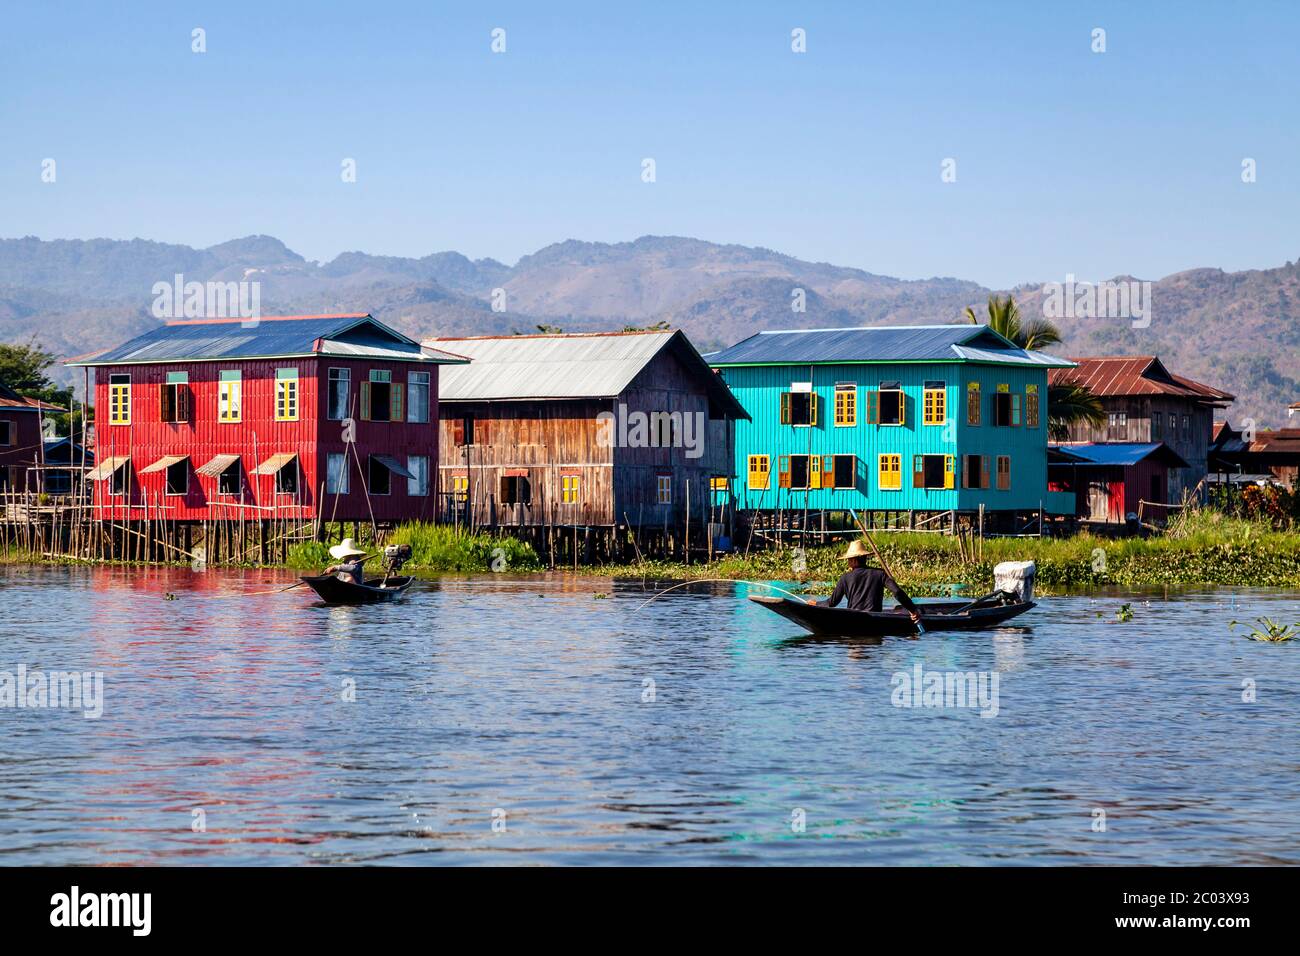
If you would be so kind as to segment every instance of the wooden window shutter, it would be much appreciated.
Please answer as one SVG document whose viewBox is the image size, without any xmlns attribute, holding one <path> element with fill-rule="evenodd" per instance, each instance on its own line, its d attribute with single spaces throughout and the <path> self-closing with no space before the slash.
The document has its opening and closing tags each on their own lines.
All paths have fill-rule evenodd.
<svg viewBox="0 0 1300 956">
<path fill-rule="evenodd" d="M 906 393 L 900 389 L 899 392 L 899 426 L 906 426 L 906 413 L 908 397 Z"/>
<path fill-rule="evenodd" d="M 829 479 L 825 479 L 823 483 L 825 487 L 835 487 L 834 482 L 834 456 L 830 455 L 822 456 L 822 474 L 825 476 L 830 476 Z"/>
<path fill-rule="evenodd" d="M 778 483 L 779 488 L 790 488 L 790 461 L 789 456 L 779 456 L 778 461 L 779 468 Z"/>
<path fill-rule="evenodd" d="M 453 445 L 460 446 L 464 444 L 464 421 L 460 418 L 455 418 L 452 423 Z"/>
<path fill-rule="evenodd" d="M 967 392 L 967 421 L 969 426 L 979 426 L 981 423 L 981 395 L 980 388 L 978 383 L 970 383 Z"/>
<path fill-rule="evenodd" d="M 870 389 L 866 391 L 867 405 L 867 424 L 879 424 L 879 394 L 877 389 Z"/>
<path fill-rule="evenodd" d="M 984 489 L 989 488 L 990 457 L 986 455 L 981 456 L 981 478 L 980 487 Z"/>
<path fill-rule="evenodd" d="M 944 485 L 945 489 L 953 489 L 955 485 L 955 457 L 952 455 L 945 455 L 945 466 Z"/>
<path fill-rule="evenodd" d="M 822 487 L 821 457 L 816 455 L 808 455 L 808 489 L 818 489 Z"/>
<path fill-rule="evenodd" d="M 390 421 L 396 422 L 400 422 L 404 420 L 403 384 L 395 383 L 391 385 L 390 406 Z"/>
<path fill-rule="evenodd" d="M 791 418 L 791 394 L 783 391 L 780 395 L 780 424 L 790 424 Z"/>
<path fill-rule="evenodd" d="M 360 418 L 363 420 L 370 420 L 370 404 L 371 390 L 369 381 L 363 381 L 360 385 Z"/>
<path fill-rule="evenodd" d="M 924 488 L 924 456 L 920 455 L 913 455 L 913 488 Z"/>
<path fill-rule="evenodd" d="M 1011 424 L 1019 427 L 1022 423 L 1021 411 L 1022 401 L 1022 396 L 1018 393 L 1011 394 Z"/>
<path fill-rule="evenodd" d="M 177 388 L 178 414 L 178 420 L 182 422 L 190 422 L 191 391 L 189 385 L 183 385 Z"/>
<path fill-rule="evenodd" d="M 489 444 L 490 440 L 489 419 L 478 419 L 475 421 L 476 439 L 476 444 L 483 445 Z"/>
<path fill-rule="evenodd" d="M 818 396 L 815 392 L 811 392 L 808 397 L 809 403 L 809 424 L 815 427 L 818 423 L 818 404 L 819 406 Z"/>
</svg>

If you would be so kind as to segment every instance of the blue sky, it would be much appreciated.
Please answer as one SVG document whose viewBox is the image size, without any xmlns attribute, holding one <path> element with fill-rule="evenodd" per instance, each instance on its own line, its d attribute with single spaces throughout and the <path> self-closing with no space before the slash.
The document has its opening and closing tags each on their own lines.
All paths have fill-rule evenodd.
<svg viewBox="0 0 1300 956">
<path fill-rule="evenodd" d="M 0 236 L 147 238 L 203 246 L 256 232 L 274 235 L 308 258 L 326 260 L 346 250 L 416 256 L 447 249 L 506 261 L 566 238 L 615 242 L 661 233 L 745 244 L 906 278 L 948 275 L 996 285 L 1131 273 L 1147 279 L 1198 266 L 1266 268 L 1300 256 L 1299 4 L 800 4 L 794 3 L 502 4 L 374 3 L 32 3 L 8 6 L 0 42 Z M 191 53 L 192 28 L 206 29 L 207 53 Z M 494 27 L 506 29 L 507 53 L 489 51 Z M 807 53 L 790 52 L 794 27 L 807 30 Z M 357 182 L 341 182 L 342 159 L 356 159 Z M 57 182 L 41 183 L 41 162 L 56 159 Z M 1095 27 L 1106 29 L 1106 53 L 1090 51 Z M 941 182 L 941 162 L 956 159 L 957 181 Z M 645 157 L 656 161 L 657 182 L 640 181 Z M 1256 160 L 1258 181 L 1243 184 L 1240 165 Z"/>
</svg>

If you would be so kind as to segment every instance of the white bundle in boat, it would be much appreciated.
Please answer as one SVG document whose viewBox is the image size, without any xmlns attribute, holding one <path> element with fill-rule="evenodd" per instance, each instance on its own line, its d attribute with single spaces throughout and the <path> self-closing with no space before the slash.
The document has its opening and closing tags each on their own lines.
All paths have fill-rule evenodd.
<svg viewBox="0 0 1300 956">
<path fill-rule="evenodd" d="M 1031 601 L 1033 597 L 1033 587 L 1036 570 L 1036 564 L 1032 561 L 1008 561 L 997 564 L 994 569 L 995 588 L 1017 596 L 1020 601 Z"/>
</svg>

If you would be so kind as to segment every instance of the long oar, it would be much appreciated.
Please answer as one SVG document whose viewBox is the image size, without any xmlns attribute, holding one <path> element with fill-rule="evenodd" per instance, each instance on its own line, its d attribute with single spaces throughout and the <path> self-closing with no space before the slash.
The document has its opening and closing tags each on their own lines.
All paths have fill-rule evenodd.
<svg viewBox="0 0 1300 956">
<path fill-rule="evenodd" d="M 855 512 L 853 512 L 855 522 L 871 548 L 885 574 L 896 581 L 883 555 L 871 535 Z M 919 610 L 918 612 L 918 620 L 914 622 L 919 634 L 926 633 L 922 623 L 919 619 Z"/>
<path fill-rule="evenodd" d="M 749 585 L 769 588 L 784 593 L 805 604 L 815 604 L 815 601 L 809 601 L 800 595 L 782 588 L 762 582 L 734 579 L 692 579 L 678 584 L 657 593 L 633 610 L 640 610 L 660 596 L 678 588 L 701 583 L 743 583 Z"/>
</svg>

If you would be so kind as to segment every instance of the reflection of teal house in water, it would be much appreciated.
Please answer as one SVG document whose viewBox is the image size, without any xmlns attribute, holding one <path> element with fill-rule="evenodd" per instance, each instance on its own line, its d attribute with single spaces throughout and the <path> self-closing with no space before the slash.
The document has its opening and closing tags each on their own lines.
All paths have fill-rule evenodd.
<svg viewBox="0 0 1300 956">
<path fill-rule="evenodd" d="M 1047 491 L 1047 371 L 1074 365 L 1069 361 L 1021 349 L 986 327 L 967 324 L 762 332 L 707 357 L 751 417 L 736 423 L 736 508 L 749 511 L 977 511 L 981 503 L 990 512 L 1073 512 L 1073 502 Z"/>
</svg>

